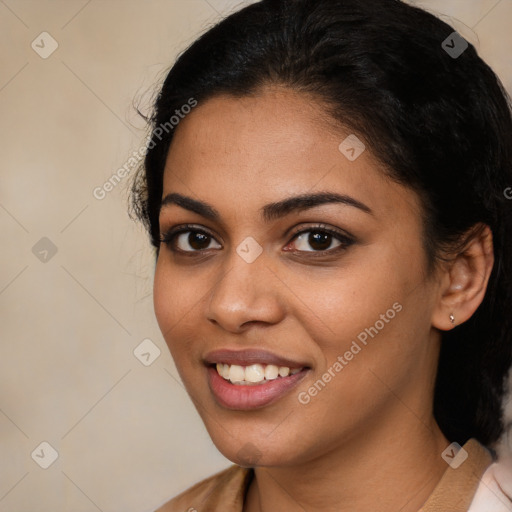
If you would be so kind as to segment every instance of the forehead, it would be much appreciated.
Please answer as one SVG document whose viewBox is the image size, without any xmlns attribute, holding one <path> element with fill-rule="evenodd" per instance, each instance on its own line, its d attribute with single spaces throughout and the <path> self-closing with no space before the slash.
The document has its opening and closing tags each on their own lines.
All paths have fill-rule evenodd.
<svg viewBox="0 0 512 512">
<path fill-rule="evenodd" d="M 322 190 L 330 190 L 355 197 L 365 203 L 381 215 L 419 213 L 419 202 L 415 193 L 389 179 L 367 146 L 355 160 L 347 158 L 346 146 L 357 142 L 349 129 L 334 121 L 325 111 L 321 104 L 309 95 L 280 87 L 266 89 L 254 95 L 237 98 L 230 96 L 218 96 L 199 104 L 177 127 L 168 155 L 164 177 L 164 196 L 171 192 L 177 192 L 226 206 L 255 208 L 264 203 L 279 201 L 287 196 Z M 354 150 L 361 152 L 362 145 Z"/>
</svg>

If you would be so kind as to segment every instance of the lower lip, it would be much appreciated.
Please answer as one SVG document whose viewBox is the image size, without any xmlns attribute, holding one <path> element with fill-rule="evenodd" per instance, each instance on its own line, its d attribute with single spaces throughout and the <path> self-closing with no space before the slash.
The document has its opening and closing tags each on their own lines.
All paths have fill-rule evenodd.
<svg viewBox="0 0 512 512">
<path fill-rule="evenodd" d="M 304 369 L 296 374 L 278 378 L 270 381 L 264 381 L 260 384 L 248 385 L 236 385 L 220 376 L 215 367 L 209 367 L 208 370 L 210 388 L 216 399 L 219 404 L 229 409 L 242 410 L 249 410 L 263 407 L 277 401 L 287 393 L 301 381 L 305 376 L 308 370 Z"/>
</svg>

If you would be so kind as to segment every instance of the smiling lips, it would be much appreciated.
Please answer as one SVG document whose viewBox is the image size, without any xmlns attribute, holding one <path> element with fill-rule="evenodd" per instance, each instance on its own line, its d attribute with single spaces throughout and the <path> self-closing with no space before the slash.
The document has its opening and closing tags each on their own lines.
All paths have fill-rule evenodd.
<svg viewBox="0 0 512 512">
<path fill-rule="evenodd" d="M 254 350 L 235 351 L 231 350 L 221 350 L 209 353 L 205 359 L 205 363 L 208 367 L 209 385 L 216 400 L 220 405 L 229 409 L 246 410 L 263 407 L 279 399 L 304 378 L 309 368 L 306 364 L 293 361 L 266 351 Z"/>
</svg>

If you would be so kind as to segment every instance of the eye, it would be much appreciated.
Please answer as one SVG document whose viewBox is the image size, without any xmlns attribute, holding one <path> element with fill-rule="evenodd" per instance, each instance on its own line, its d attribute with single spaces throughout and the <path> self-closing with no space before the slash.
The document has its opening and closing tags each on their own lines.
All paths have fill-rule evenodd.
<svg viewBox="0 0 512 512">
<path fill-rule="evenodd" d="M 343 233 L 333 229 L 321 225 L 305 230 L 296 230 L 292 240 L 284 249 L 288 251 L 318 253 L 322 254 L 331 253 L 343 250 L 347 248 L 354 243 L 354 239 Z M 222 248 L 221 244 L 217 242 L 214 236 L 204 229 L 188 225 L 183 225 L 169 230 L 161 234 L 160 238 L 160 242 L 168 246 L 171 251 L 178 253 L 188 253 L 188 255 L 192 255 L 214 249 L 217 250 Z"/>
<path fill-rule="evenodd" d="M 292 241 L 287 247 L 291 245 L 295 246 L 295 250 L 299 252 L 334 252 L 337 250 L 342 250 L 347 248 L 354 243 L 353 239 L 342 233 L 323 226 L 317 226 L 307 230 L 303 230 L 296 233 Z"/>
<path fill-rule="evenodd" d="M 172 229 L 160 235 L 160 242 L 168 246 L 173 252 L 195 253 L 213 249 L 218 249 L 222 247 L 211 234 L 202 229 L 195 228 L 191 226 L 180 226 L 182 227 Z"/>
</svg>

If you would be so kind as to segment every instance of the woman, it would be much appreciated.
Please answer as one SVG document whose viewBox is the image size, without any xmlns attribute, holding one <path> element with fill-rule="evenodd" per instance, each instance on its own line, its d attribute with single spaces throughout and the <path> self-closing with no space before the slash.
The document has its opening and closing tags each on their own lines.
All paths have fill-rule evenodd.
<svg viewBox="0 0 512 512">
<path fill-rule="evenodd" d="M 238 11 L 207 32 L 180 56 L 168 75 L 156 102 L 147 156 L 133 188 L 135 211 L 148 228 L 157 258 L 154 287 L 155 315 L 182 379 L 217 448 L 236 465 L 196 485 L 164 505 L 160 511 L 365 511 L 394 512 L 467 511 L 494 458 L 493 446 L 504 431 L 501 407 L 512 356 L 510 309 L 512 284 L 511 205 L 503 193 L 512 182 L 512 120 L 505 93 L 493 72 L 452 28 L 426 12 L 395 0 L 264 0 Z M 506 511 L 510 501 L 502 487 L 495 494 Z"/>
</svg>

